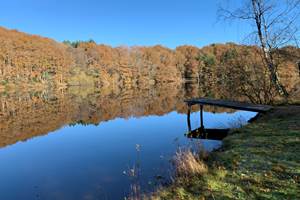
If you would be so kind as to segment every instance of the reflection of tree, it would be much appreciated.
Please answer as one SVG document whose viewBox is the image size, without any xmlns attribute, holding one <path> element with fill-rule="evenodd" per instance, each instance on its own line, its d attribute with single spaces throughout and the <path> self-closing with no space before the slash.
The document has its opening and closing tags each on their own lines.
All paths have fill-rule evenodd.
<svg viewBox="0 0 300 200">
<path fill-rule="evenodd" d="M 3 94 L 0 98 L 0 146 L 4 146 L 36 136 L 46 134 L 66 125 L 74 125 L 78 123 L 86 125 L 91 124 L 97 125 L 104 121 L 120 118 L 138 117 L 152 115 L 163 115 L 175 110 L 181 113 L 186 113 L 186 106 L 183 99 L 194 97 L 202 96 L 197 85 L 190 85 L 186 87 L 186 90 L 182 87 L 170 83 L 161 86 L 144 89 L 130 89 L 106 92 L 99 92 L 86 88 L 71 88 L 67 91 L 58 91 L 34 93 L 19 93 Z M 208 111 L 219 112 L 224 111 L 224 109 L 208 108 Z M 193 111 L 198 109 L 195 107 Z"/>
</svg>

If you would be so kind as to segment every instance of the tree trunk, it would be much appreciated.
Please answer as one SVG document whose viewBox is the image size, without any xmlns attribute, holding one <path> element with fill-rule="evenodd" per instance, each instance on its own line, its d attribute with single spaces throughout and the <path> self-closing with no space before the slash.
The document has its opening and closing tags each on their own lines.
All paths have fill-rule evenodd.
<svg viewBox="0 0 300 200">
<path fill-rule="evenodd" d="M 263 34 L 263 21 L 264 19 L 262 6 L 260 1 L 258 0 L 252 0 L 252 7 L 254 15 L 257 28 L 257 32 L 261 46 L 263 54 L 263 58 L 267 66 L 270 73 L 270 79 L 271 81 L 274 85 L 279 94 L 285 97 L 286 98 L 288 97 L 288 93 L 285 88 L 281 83 L 278 75 L 277 68 L 274 63 L 274 61 L 271 50 L 270 46 L 269 44 L 267 48 L 267 41 L 268 37 L 267 30 L 264 30 L 265 31 L 265 35 Z"/>
<path fill-rule="evenodd" d="M 300 62 L 299 60 L 297 64 L 298 68 L 299 77 L 300 79 Z"/>
</svg>

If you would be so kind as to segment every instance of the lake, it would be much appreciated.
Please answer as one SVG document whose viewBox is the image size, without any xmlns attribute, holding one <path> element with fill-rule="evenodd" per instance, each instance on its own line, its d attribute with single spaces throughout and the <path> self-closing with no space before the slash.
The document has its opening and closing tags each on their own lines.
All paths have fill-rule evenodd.
<svg viewBox="0 0 300 200">
<path fill-rule="evenodd" d="M 197 87 L 174 87 L 169 85 L 154 88 L 142 89 L 133 88 L 124 90 L 98 91 L 94 89 L 78 88 L 71 88 L 65 91 L 15 92 L 2 94 L 0 100 L 0 200 L 41 199 L 49 200 L 60 199 L 72 200 L 83 199 L 121 199 L 133 197 L 145 192 L 151 192 L 160 185 L 169 183 L 172 172 L 172 165 L 171 160 L 178 148 L 201 146 L 208 151 L 218 148 L 223 143 L 219 140 L 199 139 L 192 139 L 185 137 L 188 130 L 187 121 L 187 108 L 183 101 L 188 98 L 202 96 Z M 248 120 L 254 117 L 257 113 L 210 107 L 205 107 L 204 122 L 206 128 L 228 128 L 246 124 Z M 191 117 L 192 129 L 198 128 L 200 124 L 199 113 L 195 106 Z"/>
</svg>

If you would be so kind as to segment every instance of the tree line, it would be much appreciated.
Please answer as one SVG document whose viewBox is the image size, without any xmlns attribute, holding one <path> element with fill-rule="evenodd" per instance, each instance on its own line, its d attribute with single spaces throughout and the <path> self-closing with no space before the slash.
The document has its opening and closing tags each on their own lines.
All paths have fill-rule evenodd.
<svg viewBox="0 0 300 200">
<path fill-rule="evenodd" d="M 50 39 L 23 33 L 17 31 L 0 28 L 0 81 L 0 88 L 41 84 L 53 87 L 67 87 L 71 85 L 90 85 L 98 87 L 132 87 L 145 88 L 172 82 L 179 85 L 188 82 L 198 83 L 204 90 L 209 91 L 214 88 L 225 89 L 233 93 L 246 95 L 253 102 L 266 103 L 271 102 L 278 93 L 275 86 L 269 78 L 271 72 L 265 68 L 265 58 L 260 55 L 262 50 L 259 46 L 239 45 L 233 43 L 219 44 L 214 44 L 201 48 L 186 45 L 171 49 L 159 45 L 148 47 L 139 46 L 131 47 L 113 47 L 105 45 L 98 45 L 93 40 L 72 42 L 68 41 L 61 43 L 56 42 Z M 290 92 L 299 81 L 299 73 L 297 63 L 300 59 L 300 49 L 294 46 L 286 46 L 272 51 L 272 58 L 277 61 L 278 75 L 285 89 Z"/>
</svg>

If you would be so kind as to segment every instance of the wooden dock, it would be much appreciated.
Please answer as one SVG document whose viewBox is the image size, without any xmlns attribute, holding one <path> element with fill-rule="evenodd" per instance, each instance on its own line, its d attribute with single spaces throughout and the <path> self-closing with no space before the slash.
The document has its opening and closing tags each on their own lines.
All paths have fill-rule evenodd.
<svg viewBox="0 0 300 200">
<path fill-rule="evenodd" d="M 273 107 L 268 105 L 264 105 L 254 104 L 242 102 L 225 100 L 221 100 L 205 98 L 195 98 L 197 99 L 193 99 L 185 100 L 185 101 L 189 107 L 193 105 L 201 105 L 199 106 L 208 105 L 217 106 L 229 108 L 233 109 L 249 111 L 256 112 L 266 112 L 272 109 Z"/>
<path fill-rule="evenodd" d="M 233 101 L 225 100 L 221 100 L 205 98 L 199 98 L 195 99 L 185 100 L 188 106 L 187 117 L 188 131 L 187 137 L 193 138 L 222 140 L 227 134 L 229 131 L 229 129 L 207 129 L 204 127 L 203 118 L 203 109 L 204 105 L 207 105 L 224 107 L 233 109 L 249 111 L 261 113 L 262 112 L 266 112 L 272 109 L 272 106 L 266 105 L 261 105 L 242 102 Z M 200 107 L 200 126 L 198 129 L 192 130 L 191 127 L 190 114 L 191 116 L 191 106 L 193 106 L 194 105 L 199 105 Z"/>
</svg>

